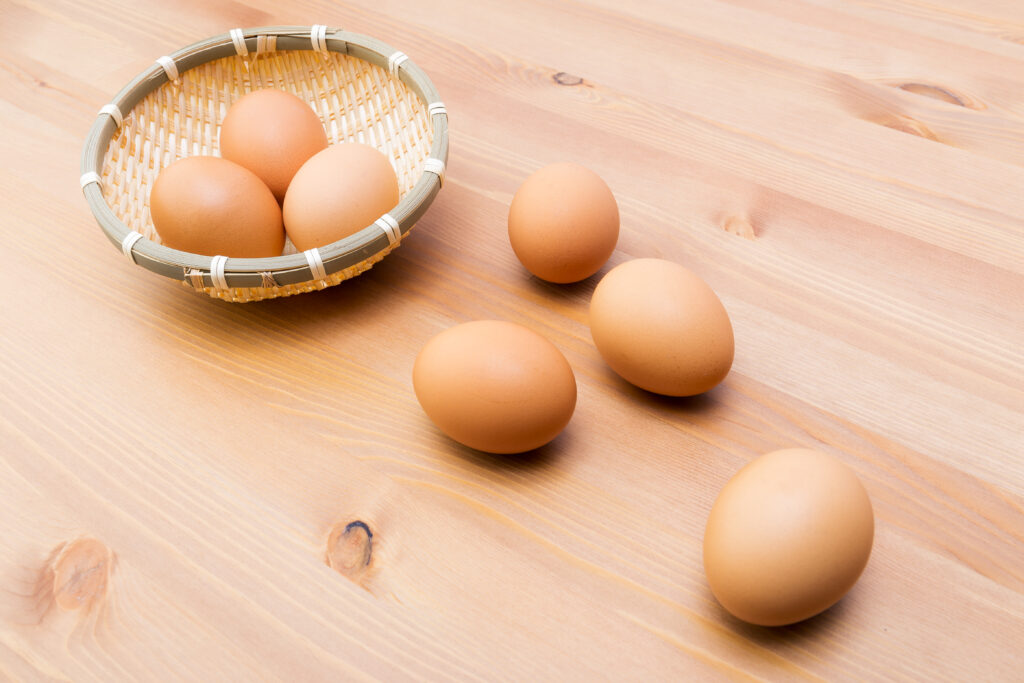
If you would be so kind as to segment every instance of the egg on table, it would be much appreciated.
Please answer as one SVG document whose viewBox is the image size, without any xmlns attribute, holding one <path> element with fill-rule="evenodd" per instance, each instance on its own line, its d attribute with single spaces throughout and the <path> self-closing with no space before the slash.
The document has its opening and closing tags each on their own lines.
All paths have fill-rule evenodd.
<svg viewBox="0 0 1024 683">
<path fill-rule="evenodd" d="M 593 171 L 576 163 L 556 163 L 538 170 L 525 180 L 514 196 L 508 214 L 508 232 L 510 243 L 518 259 L 533 275 L 552 283 L 568 283 L 580 281 L 596 273 L 614 252 L 619 232 L 619 215 L 617 203 L 607 184 Z"/>
<path fill-rule="evenodd" d="M 428 417 L 448 436 L 466 446 L 489 453 L 508 454 L 532 450 L 550 442 L 566 427 L 575 409 L 577 390 L 574 374 L 563 354 L 549 341 L 526 327 L 506 321 L 486 320 L 461 324 L 443 331 L 428 342 L 416 358 L 413 373 L 413 383 L 416 396 Z"/>
<path fill-rule="evenodd" d="M 696 274 L 678 264 L 660 259 L 646 258 L 628 261 L 612 269 L 600 281 L 592 296 L 589 313 L 591 334 L 596 347 L 607 364 L 625 380 L 647 391 L 672 396 L 688 396 L 708 391 L 723 380 L 731 368 L 734 352 L 733 330 L 726 310 L 712 289 Z"/>
<path fill-rule="evenodd" d="M 712 592 L 726 610 L 744 621 L 763 626 L 787 625 L 812 617 L 838 602 L 856 582 L 869 560 L 874 536 L 874 519 L 871 501 L 856 474 L 839 459 L 813 450 L 796 448 L 775 451 L 757 458 L 734 475 L 719 493 L 707 520 L 703 546 L 705 572 Z"/>
</svg>

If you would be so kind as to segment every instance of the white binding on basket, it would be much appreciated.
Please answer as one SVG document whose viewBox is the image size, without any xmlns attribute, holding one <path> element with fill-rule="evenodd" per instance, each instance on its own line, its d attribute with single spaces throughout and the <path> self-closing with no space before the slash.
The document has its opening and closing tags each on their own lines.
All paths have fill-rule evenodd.
<svg viewBox="0 0 1024 683">
<path fill-rule="evenodd" d="M 401 239 L 401 232 L 399 224 L 389 213 L 385 213 L 373 223 L 380 227 L 389 240 L 389 244 L 393 245 Z"/>
<path fill-rule="evenodd" d="M 165 56 L 157 58 L 156 62 L 162 67 L 169 81 L 176 81 L 179 77 L 179 73 L 175 61 L 169 56 Z"/>
<path fill-rule="evenodd" d="M 327 52 L 326 36 L 327 26 L 325 25 L 314 25 L 311 27 L 310 36 L 313 50 L 325 53 Z"/>
<path fill-rule="evenodd" d="M 225 290 L 229 288 L 226 279 L 225 274 L 226 264 L 229 258 L 220 254 L 211 258 L 211 279 L 214 285 L 218 289 Z"/>
<path fill-rule="evenodd" d="M 80 185 L 83 190 L 87 185 L 91 183 L 101 184 L 101 178 L 99 174 L 95 171 L 91 171 L 85 173 L 80 176 Z"/>
<path fill-rule="evenodd" d="M 136 231 L 130 231 L 121 242 L 121 246 L 123 254 L 135 263 L 137 263 L 133 253 L 133 247 L 139 240 L 143 239 L 143 235 Z"/>
<path fill-rule="evenodd" d="M 428 115 L 432 117 L 433 116 L 438 114 L 442 114 L 447 116 L 447 111 L 444 103 L 440 101 L 429 103 L 428 108 Z"/>
<path fill-rule="evenodd" d="M 235 28 L 230 30 L 229 34 L 238 56 L 248 56 L 248 48 L 245 42 L 244 34 L 241 28 Z"/>
<path fill-rule="evenodd" d="M 327 276 L 321 254 L 318 248 L 314 248 L 303 252 L 307 260 L 314 280 L 320 281 L 325 280 Z"/>
<path fill-rule="evenodd" d="M 111 116 L 118 128 L 120 128 L 123 122 L 123 116 L 118 106 L 112 103 L 110 103 L 103 106 L 99 111 L 99 115 L 105 114 Z"/>
<path fill-rule="evenodd" d="M 445 164 L 441 159 L 430 157 L 425 160 L 423 168 L 424 172 L 428 172 L 433 173 L 438 176 L 440 185 L 444 184 Z"/>
<path fill-rule="evenodd" d="M 203 281 L 202 271 L 199 269 L 194 268 L 190 269 L 186 269 L 185 272 L 186 276 L 190 282 L 194 290 L 201 291 L 205 289 L 205 285 Z"/>
<path fill-rule="evenodd" d="M 263 53 L 276 51 L 276 47 L 277 35 L 268 35 L 262 34 L 257 37 L 257 44 L 256 55 L 263 54 Z"/>
<path fill-rule="evenodd" d="M 393 52 L 388 59 L 388 71 L 396 76 L 401 65 L 409 59 L 407 55 L 401 51 Z"/>
</svg>

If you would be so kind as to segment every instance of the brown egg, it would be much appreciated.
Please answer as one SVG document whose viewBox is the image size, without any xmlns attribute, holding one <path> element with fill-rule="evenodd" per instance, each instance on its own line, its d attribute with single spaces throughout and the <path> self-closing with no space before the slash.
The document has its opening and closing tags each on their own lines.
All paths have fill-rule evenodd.
<svg viewBox="0 0 1024 683">
<path fill-rule="evenodd" d="M 372 146 L 356 143 L 345 143 L 331 146 L 310 158 L 294 176 L 283 205 L 284 220 L 287 232 L 297 249 L 304 250 L 324 246 L 362 230 L 398 204 L 399 196 L 397 176 L 386 156 Z"/>
<path fill-rule="evenodd" d="M 704 538 L 704 565 L 710 588 L 723 607 L 738 618 L 757 625 L 774 626 L 794 623 L 818 614 L 840 600 L 856 582 L 867 563 L 873 543 L 874 521 L 872 506 L 865 489 L 853 471 L 836 458 L 809 449 L 787 449 L 768 453 L 742 468 L 722 489 L 710 512 Z"/>
<path fill-rule="evenodd" d="M 230 257 L 249 258 L 277 256 L 281 254 L 285 240 L 280 207 L 267 186 L 253 173 L 235 163 L 216 157 L 197 156 L 180 159 L 161 171 L 151 191 L 150 208 L 153 223 L 164 245 L 187 252 L 209 256 L 222 255 Z"/>
<path fill-rule="evenodd" d="M 609 271 L 594 290 L 590 306 L 590 327 L 595 346 L 611 368 L 629 382 L 648 391 L 671 396 L 695 395 L 707 391 L 722 381 L 730 369 L 734 353 L 733 331 L 728 315 L 715 293 L 700 277 L 682 266 L 668 261 L 648 258 L 628 261 Z"/>
<path fill-rule="evenodd" d="M 508 219 L 509 240 L 516 256 L 531 273 L 544 280 L 556 283 L 567 283 L 580 281 L 596 273 L 615 250 L 619 232 L 619 212 L 614 196 L 603 180 L 593 171 L 575 163 L 559 163 L 544 167 L 527 178 L 516 193 L 511 204 Z"/>
<path fill-rule="evenodd" d="M 263 180 L 279 202 L 283 200 L 290 181 L 305 161 L 328 145 L 325 129 L 319 117 L 308 104 L 294 95 L 281 90 L 263 89 L 248 93 L 230 107 L 221 125 L 220 134 L 220 155 L 247 168 Z"/>
<path fill-rule="evenodd" d="M 525 327 L 505 321 L 476 321 L 455 326 L 437 335 L 426 344 L 415 361 L 413 379 L 415 393 L 426 414 L 445 434 L 466 446 L 491 453 L 519 453 L 537 448 L 553 440 L 568 423 L 574 411 L 577 393 L 574 375 L 564 356 L 550 341 Z"/>
</svg>

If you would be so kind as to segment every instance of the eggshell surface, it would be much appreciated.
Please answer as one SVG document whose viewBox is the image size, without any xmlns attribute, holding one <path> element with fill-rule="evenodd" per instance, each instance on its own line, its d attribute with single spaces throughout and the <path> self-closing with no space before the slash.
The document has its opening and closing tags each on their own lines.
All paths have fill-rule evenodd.
<svg viewBox="0 0 1024 683">
<path fill-rule="evenodd" d="M 295 175 L 284 200 L 283 213 L 286 230 L 296 248 L 302 251 L 323 246 L 349 236 L 367 227 L 399 203 L 399 190 L 397 177 L 391 164 L 383 153 L 368 145 L 357 143 L 342 143 L 327 148 L 311 157 Z"/>
<path fill-rule="evenodd" d="M 518 259 L 535 276 L 554 283 L 568 283 L 580 281 L 596 273 L 613 253 L 619 234 L 619 215 L 617 203 L 607 184 L 590 169 L 574 163 L 559 163 L 544 167 L 527 178 L 516 193 L 511 204 L 508 219 L 508 231 L 510 243 Z"/>
<path fill-rule="evenodd" d="M 220 156 L 247 168 L 263 180 L 279 202 L 283 201 L 287 189 L 294 175 L 310 157 L 327 147 L 328 141 L 324 127 L 319 117 L 307 103 L 291 93 L 274 89 L 261 89 L 246 94 L 230 107 L 221 125 L 220 134 Z"/>
<path fill-rule="evenodd" d="M 596 287 L 591 300 L 589 313 L 591 333 L 596 347 L 608 365 L 624 379 L 645 390 L 671 396 L 695 395 L 711 389 L 723 380 L 731 367 L 734 353 L 733 330 L 726 310 L 712 289 L 696 274 L 680 265 L 666 260 L 646 258 L 626 262 L 609 271 Z"/>
<path fill-rule="evenodd" d="M 487 320 L 461 324 L 440 333 L 426 344 L 415 361 L 413 379 L 415 393 L 427 416 L 449 437 L 471 448 L 492 453 L 519 453 L 537 448 L 553 440 L 568 424 L 575 408 L 577 391 L 573 372 L 563 354 L 548 340 L 529 329 L 511 322 Z"/>
<path fill-rule="evenodd" d="M 838 459 L 810 449 L 786 449 L 765 454 L 740 470 L 723 488 L 713 506 L 707 522 L 703 546 L 705 571 L 711 590 L 724 608 L 741 620 L 764 626 L 788 625 L 816 615 L 839 601 L 855 583 L 869 560 L 874 534 L 873 510 L 866 491 L 854 472 Z"/>
<path fill-rule="evenodd" d="M 150 212 L 155 227 L 164 245 L 187 252 L 210 256 L 221 255 L 240 258 L 253 258 L 277 256 L 281 254 L 285 240 L 280 207 L 267 186 L 253 173 L 239 165 L 219 157 L 197 156 L 180 159 L 161 171 L 155 182 L 150 195 Z"/>
</svg>

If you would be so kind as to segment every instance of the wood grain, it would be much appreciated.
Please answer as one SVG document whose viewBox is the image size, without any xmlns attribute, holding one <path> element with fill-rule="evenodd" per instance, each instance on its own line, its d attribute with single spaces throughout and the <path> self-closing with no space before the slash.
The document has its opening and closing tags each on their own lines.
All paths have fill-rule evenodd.
<svg viewBox="0 0 1024 683">
<path fill-rule="evenodd" d="M 1024 9 L 1010 1 L 646 0 L 323 3 L 310 0 L 156 3 L 0 0 L 1 273 L 7 286 L 0 313 L 0 678 L 16 680 L 257 679 L 595 680 L 782 679 L 1020 680 L 1024 665 L 1024 88 Z M 366 275 L 324 292 L 245 306 L 207 300 L 130 265 L 100 234 L 77 188 L 79 148 L 98 108 L 155 57 L 229 27 L 323 22 L 380 37 L 407 53 L 432 76 L 451 114 L 452 150 L 445 189 L 406 243 Z M 685 263 L 715 287 L 730 313 L 738 339 L 735 366 L 724 384 L 702 397 L 670 401 L 630 387 L 607 369 L 591 344 L 585 310 L 598 276 L 577 285 L 553 286 L 528 278 L 506 242 L 505 223 L 510 197 L 531 170 L 562 159 L 586 164 L 604 177 L 619 199 L 623 234 L 608 268 L 633 257 L 656 256 Z M 838 605 L 808 622 L 777 629 L 750 627 L 726 615 L 707 590 L 701 559 L 702 528 L 717 491 L 738 468 L 762 452 L 803 445 L 836 454 L 858 472 L 872 497 L 877 519 L 875 550 L 861 581 Z M 425 340 L 454 323 L 483 318 L 511 319 L 539 331 L 565 352 L 580 384 L 578 410 L 563 436 L 536 452 L 511 459 L 474 453 L 444 438 L 422 414 L 411 388 L 412 361 Z"/>
</svg>

